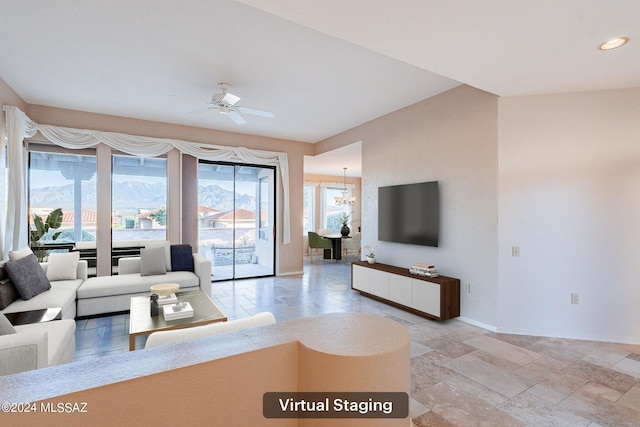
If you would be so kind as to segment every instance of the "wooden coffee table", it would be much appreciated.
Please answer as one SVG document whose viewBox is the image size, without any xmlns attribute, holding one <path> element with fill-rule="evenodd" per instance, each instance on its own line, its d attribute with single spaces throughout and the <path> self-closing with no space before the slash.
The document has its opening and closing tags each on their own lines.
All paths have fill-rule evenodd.
<svg viewBox="0 0 640 427">
<path fill-rule="evenodd" d="M 135 350 L 135 338 L 139 335 L 147 335 L 157 331 L 170 330 L 203 325 L 218 322 L 222 322 L 227 321 L 227 317 L 217 306 L 210 297 L 201 290 L 176 293 L 178 300 L 189 302 L 193 308 L 195 316 L 188 318 L 166 321 L 164 319 L 162 306 L 158 316 L 151 317 L 150 312 L 150 296 L 139 296 L 131 298 L 129 329 L 129 351 Z"/>
</svg>

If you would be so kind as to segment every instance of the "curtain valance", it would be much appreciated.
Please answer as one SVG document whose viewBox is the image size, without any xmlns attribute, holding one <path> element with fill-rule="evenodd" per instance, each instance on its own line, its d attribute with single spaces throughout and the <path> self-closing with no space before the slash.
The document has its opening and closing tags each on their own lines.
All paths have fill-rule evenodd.
<svg viewBox="0 0 640 427">
<path fill-rule="evenodd" d="M 27 244 L 26 227 L 18 225 L 26 223 L 27 214 L 26 197 L 26 154 L 23 147 L 23 139 L 33 136 L 38 132 L 48 140 L 59 146 L 69 149 L 81 149 L 93 147 L 101 143 L 128 154 L 141 157 L 154 157 L 162 155 L 175 148 L 181 152 L 201 159 L 217 161 L 240 162 L 277 166 L 280 171 L 283 189 L 283 243 L 290 244 L 290 222 L 288 157 L 286 153 L 251 149 L 243 147 L 236 147 L 212 145 L 179 140 L 131 135 L 126 134 L 39 124 L 31 120 L 19 108 L 12 106 L 3 106 L 7 119 L 7 131 L 9 170 L 8 188 L 13 189 L 8 201 L 3 256 L 12 248 L 22 247 Z"/>
</svg>

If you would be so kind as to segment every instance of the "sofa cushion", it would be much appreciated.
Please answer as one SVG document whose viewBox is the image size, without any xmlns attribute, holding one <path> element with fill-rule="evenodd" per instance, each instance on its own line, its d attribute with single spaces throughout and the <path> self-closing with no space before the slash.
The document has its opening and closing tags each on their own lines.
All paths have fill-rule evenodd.
<svg viewBox="0 0 640 427">
<path fill-rule="evenodd" d="M 17 260 L 33 254 L 33 251 L 29 248 L 31 247 L 25 247 L 20 249 L 11 251 L 9 253 L 9 258 L 12 262 Z"/>
<path fill-rule="evenodd" d="M 171 245 L 171 266 L 172 271 L 194 271 L 194 267 L 193 254 L 191 245 Z"/>
<path fill-rule="evenodd" d="M 72 280 L 77 278 L 77 269 L 79 261 L 80 253 L 76 251 L 72 252 L 62 253 L 54 253 L 50 254 L 47 260 L 48 265 L 46 272 L 46 276 L 50 281 L 65 280 Z"/>
<path fill-rule="evenodd" d="M 34 253 L 10 262 L 5 263 L 5 269 L 22 299 L 28 300 L 41 293 L 50 289 L 51 285 L 37 259 Z"/>
<path fill-rule="evenodd" d="M 29 300 L 18 299 L 5 309 L 3 313 L 9 313 L 35 310 L 58 307 L 62 308 L 62 315 L 63 319 L 74 319 L 76 314 L 76 287 L 57 286 L 59 282 L 53 282 L 51 289 L 36 296 Z"/>
<path fill-rule="evenodd" d="M 5 335 L 11 334 L 15 334 L 16 332 L 15 328 L 13 326 L 9 321 L 4 314 L 0 313 L 0 336 Z"/>
<path fill-rule="evenodd" d="M 164 255 L 166 270 L 168 272 L 172 270 L 171 265 L 171 260 L 170 241 L 151 241 L 145 243 L 145 248 L 157 248 L 159 247 L 164 249 Z"/>
<path fill-rule="evenodd" d="M 152 285 L 164 283 L 179 283 L 181 289 L 199 286 L 199 277 L 190 272 L 179 271 L 175 272 L 169 272 L 165 275 L 143 276 L 137 273 L 127 274 L 119 274 L 115 276 L 104 276 L 92 277 L 84 281 L 78 290 L 77 295 L 78 299 L 105 297 L 116 295 L 135 294 L 145 292 L 149 292 Z"/>
<path fill-rule="evenodd" d="M 9 278 L 6 278 L 0 281 L 0 310 L 4 309 L 19 298 L 19 295 L 13 284 Z"/>
<path fill-rule="evenodd" d="M 141 260 L 141 276 L 160 275 L 166 274 L 165 248 L 158 246 L 159 247 L 145 248 L 140 250 Z"/>
</svg>

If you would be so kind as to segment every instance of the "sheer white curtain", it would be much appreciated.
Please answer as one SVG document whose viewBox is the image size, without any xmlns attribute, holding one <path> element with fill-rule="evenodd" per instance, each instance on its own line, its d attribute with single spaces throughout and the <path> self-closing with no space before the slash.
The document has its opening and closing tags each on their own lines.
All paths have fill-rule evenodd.
<svg viewBox="0 0 640 427">
<path fill-rule="evenodd" d="M 6 190 L 7 194 L 5 219 L 3 232 L 4 238 L 2 245 L 2 259 L 7 258 L 9 250 L 26 246 L 28 242 L 27 215 L 27 187 L 26 183 L 27 161 L 26 151 L 23 142 L 25 138 L 34 136 L 37 131 L 35 122 L 30 119 L 19 108 L 12 106 L 2 106 L 6 114 L 7 150 L 7 158 L 8 172 Z M 5 174 L 5 165 L 2 163 L 2 173 Z"/>
<path fill-rule="evenodd" d="M 4 106 L 7 118 L 8 153 L 9 167 L 8 190 L 9 199 L 7 206 L 4 246 L 2 254 L 5 258 L 9 250 L 25 246 L 27 242 L 26 167 L 26 157 L 23 140 L 34 135 L 38 131 L 48 140 L 67 149 L 79 149 L 93 147 L 102 143 L 122 152 L 141 157 L 155 157 L 166 153 L 174 148 L 184 153 L 201 159 L 234 162 L 247 162 L 264 165 L 274 165 L 279 167 L 283 189 L 283 244 L 290 244 L 290 222 L 288 158 L 286 153 L 250 149 L 243 147 L 234 147 L 211 145 L 171 139 L 156 138 L 101 131 L 69 128 L 39 124 L 32 121 L 18 107 Z"/>
</svg>

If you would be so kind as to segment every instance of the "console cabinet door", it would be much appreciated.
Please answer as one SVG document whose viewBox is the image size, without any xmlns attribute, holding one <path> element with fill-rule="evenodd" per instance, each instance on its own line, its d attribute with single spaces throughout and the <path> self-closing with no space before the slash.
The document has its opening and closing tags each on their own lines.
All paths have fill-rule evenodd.
<svg viewBox="0 0 640 427">
<path fill-rule="evenodd" d="M 370 269 L 370 273 L 369 277 L 370 281 L 370 293 L 385 299 L 389 299 L 389 278 L 392 274 L 378 270 Z"/>
<path fill-rule="evenodd" d="M 441 285 L 420 280 L 412 279 L 413 302 L 412 307 L 416 309 L 440 318 L 440 286 Z"/>
<path fill-rule="evenodd" d="M 413 279 L 407 277 L 394 274 L 389 274 L 389 300 L 403 305 L 408 307 L 412 307 L 413 296 L 412 285 Z"/>
<path fill-rule="evenodd" d="M 370 281 L 369 277 L 371 269 L 364 267 L 353 265 L 352 268 L 352 278 L 353 282 L 352 285 L 353 289 L 360 290 L 364 292 L 370 293 Z"/>
</svg>

